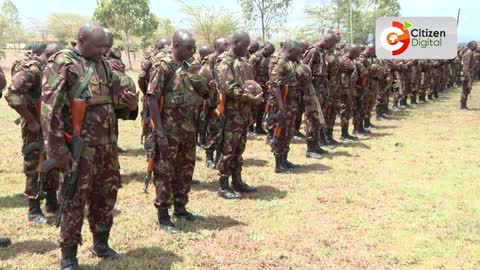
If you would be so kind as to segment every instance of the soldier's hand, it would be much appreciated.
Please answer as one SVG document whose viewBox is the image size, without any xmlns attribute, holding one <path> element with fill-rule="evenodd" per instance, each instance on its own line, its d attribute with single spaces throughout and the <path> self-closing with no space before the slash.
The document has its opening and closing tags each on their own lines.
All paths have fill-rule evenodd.
<svg viewBox="0 0 480 270">
<path fill-rule="evenodd" d="M 212 81 L 209 81 L 208 86 L 209 84 L 210 89 L 215 89 L 216 88 L 216 84 L 214 80 L 210 80 Z"/>
<path fill-rule="evenodd" d="M 138 106 L 138 92 L 137 94 L 127 91 L 126 91 L 121 94 L 121 99 L 122 99 L 131 111 L 136 110 Z"/>
<path fill-rule="evenodd" d="M 34 121 L 28 122 L 27 121 L 27 126 L 28 130 L 32 132 L 32 133 L 36 133 L 40 132 L 41 126 L 40 128 L 40 124 L 36 121 L 32 120 Z"/>
<path fill-rule="evenodd" d="M 164 132 L 159 131 L 155 131 L 156 134 L 155 139 L 156 137 L 156 142 L 158 149 L 159 153 L 166 153 L 168 149 L 169 145 L 168 144 L 168 140 L 165 134 L 162 133 Z"/>
</svg>

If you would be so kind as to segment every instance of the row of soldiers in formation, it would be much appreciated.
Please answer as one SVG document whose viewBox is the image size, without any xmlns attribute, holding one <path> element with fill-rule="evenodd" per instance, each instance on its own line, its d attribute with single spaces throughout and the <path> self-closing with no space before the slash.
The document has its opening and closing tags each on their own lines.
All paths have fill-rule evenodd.
<svg viewBox="0 0 480 270">
<path fill-rule="evenodd" d="M 340 143 L 333 138 L 333 129 L 338 113 L 341 121 L 341 141 L 353 141 L 358 138 L 349 134 L 349 121 L 353 119 L 353 135 L 363 135 L 375 128 L 371 121 L 371 113 L 375 108 L 377 120 L 385 120 L 393 113 L 388 108 L 389 97 L 393 92 L 393 110 L 407 108 L 407 97 L 411 104 L 437 98 L 439 92 L 460 82 L 463 61 L 463 96 L 467 96 L 477 66 L 474 55 L 477 47 L 469 43 L 468 49 L 452 60 L 435 60 L 389 61 L 376 59 L 374 46 L 340 45 L 341 32 L 333 29 L 311 46 L 305 42 L 285 41 L 277 51 L 271 42 L 259 47 L 245 32 L 236 32 L 230 40 L 219 38 L 215 40 L 214 53 L 204 46 L 199 48 L 200 57 L 195 60 L 196 44 L 194 36 L 186 30 L 178 30 L 170 41 L 162 39 L 155 44 L 155 48 L 145 55 L 138 84 L 144 96 L 142 114 L 144 145 L 152 164 L 149 169 L 154 178 L 156 195 L 154 204 L 157 209 L 160 228 L 169 233 L 178 232 L 168 210 L 172 207 L 175 218 L 193 221 L 204 219 L 186 210 L 196 158 L 196 145 L 201 144 L 206 152 L 206 165 L 219 171 L 219 196 L 228 199 L 240 199 L 239 193 L 256 192 L 256 188 L 245 183 L 241 176 L 244 152 L 249 131 L 265 134 L 275 156 L 275 173 L 291 173 L 298 166 L 288 160 L 291 139 L 302 134 L 299 130 L 304 114 L 307 148 L 306 157 L 319 159 L 327 152 L 321 147 L 333 147 Z M 113 48 L 113 34 L 96 23 L 88 23 L 79 29 L 77 42 L 66 48 L 56 43 L 36 49 L 12 67 L 12 81 L 5 96 L 7 103 L 21 115 L 24 163 L 24 171 L 27 177 L 25 193 L 29 201 L 28 221 L 43 224 L 47 221 L 40 207 L 40 200 L 46 199 L 46 211 L 60 218 L 61 269 L 78 269 L 77 248 L 82 242 L 81 231 L 85 208 L 88 204 L 88 219 L 93 237 L 92 254 L 101 258 L 118 259 L 122 257 L 108 243 L 118 189 L 122 187 L 118 157 L 118 119 L 134 120 L 138 113 L 138 97 L 132 78 L 126 75 L 120 52 Z M 41 165 L 55 159 L 55 168 L 47 170 Z M 75 137 L 82 139 L 83 147 L 77 152 Z M 84 111 L 76 109 L 78 100 L 86 102 Z M 64 177 L 61 192 L 57 194 L 61 173 Z M 73 178 L 74 192 L 67 192 Z M 2 239 L 5 245 L 9 239 Z"/>
</svg>

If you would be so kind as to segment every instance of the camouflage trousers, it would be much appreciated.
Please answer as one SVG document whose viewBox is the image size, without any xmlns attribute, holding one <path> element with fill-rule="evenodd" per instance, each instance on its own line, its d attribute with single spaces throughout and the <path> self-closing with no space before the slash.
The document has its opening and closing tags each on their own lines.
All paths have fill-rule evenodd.
<svg viewBox="0 0 480 270">
<path fill-rule="evenodd" d="M 324 111 L 324 116 L 326 124 L 326 128 L 329 129 L 333 129 L 339 109 L 340 95 L 340 87 L 338 86 L 336 87 L 332 87 L 332 88 L 329 92 L 328 99 L 326 103 L 326 107 L 324 110 L 322 106 L 322 111 Z"/>
<path fill-rule="evenodd" d="M 291 141 L 295 133 L 295 122 L 298 110 L 298 106 L 297 101 L 293 100 L 285 104 L 286 115 L 285 122 L 281 130 L 281 134 L 277 141 L 272 147 L 272 151 L 275 156 L 279 156 L 284 155 L 289 153 Z"/>
<path fill-rule="evenodd" d="M 23 170 L 26 176 L 26 182 L 24 194 L 30 199 L 34 199 L 38 193 L 38 189 L 39 187 L 37 182 L 38 172 L 39 158 L 40 152 L 38 149 L 24 155 Z M 39 143 L 40 139 L 42 138 L 41 131 L 38 133 L 34 133 L 29 130 L 26 125 L 25 121 L 22 121 L 21 126 L 21 133 L 22 137 L 23 145 L 22 149 L 33 143 Z M 59 171 L 55 169 L 50 171 L 46 176 L 46 180 L 43 184 L 43 189 L 45 192 L 52 191 L 57 191 L 59 184 Z"/>
<path fill-rule="evenodd" d="M 224 130 L 223 137 L 222 149 L 220 157 L 217 166 L 219 172 L 219 176 L 224 177 L 228 177 L 232 175 L 238 175 L 241 173 L 243 164 L 243 158 L 242 156 L 245 150 L 246 143 L 247 139 L 247 128 L 245 128 L 240 132 L 235 132 Z"/>
<path fill-rule="evenodd" d="M 363 101 L 363 106 L 362 119 L 371 118 L 371 113 L 375 105 L 380 86 L 380 83 L 378 79 L 374 78 L 369 78 L 368 81 L 368 88 L 366 91 Z"/>
<path fill-rule="evenodd" d="M 379 90 L 378 91 L 376 99 L 376 110 L 377 114 L 380 114 L 385 112 L 388 108 L 388 103 L 390 91 L 389 86 L 389 82 L 386 80 L 380 80 Z"/>
<path fill-rule="evenodd" d="M 166 134 L 168 142 L 168 149 L 162 149 L 156 152 L 155 161 L 154 175 L 156 191 L 156 198 L 154 204 L 157 208 L 168 208 L 174 203 L 185 205 L 188 203 L 189 196 L 196 157 L 196 149 L 195 134 L 192 132 L 186 132 L 184 131 L 180 134 Z"/>
<path fill-rule="evenodd" d="M 313 107 L 313 103 L 312 98 L 309 97 L 309 94 L 306 93 L 304 96 L 305 110 L 306 114 L 305 115 L 306 119 L 305 123 L 305 129 L 307 140 L 307 142 L 317 142 L 319 138 L 320 130 L 320 124 L 318 120 L 317 109 L 316 107 L 311 109 L 308 107 Z M 314 87 L 315 91 L 315 95 L 318 97 L 322 111 L 325 117 L 327 108 L 328 96 L 328 92 L 326 87 L 319 85 Z"/>
<path fill-rule="evenodd" d="M 471 91 L 472 87 L 472 80 L 464 80 L 463 82 L 461 98 L 461 102 L 465 102 L 466 103 Z"/>
<path fill-rule="evenodd" d="M 267 100 L 269 96 L 268 90 L 266 87 L 262 87 L 263 93 L 263 100 L 265 101 L 261 102 L 258 106 L 252 106 L 252 113 L 254 117 L 255 125 L 256 128 L 258 128 L 262 127 L 262 122 L 265 111 L 265 107 L 267 103 Z"/>
<path fill-rule="evenodd" d="M 356 92 L 352 89 L 343 89 L 340 98 L 340 110 L 341 126 L 344 127 L 348 127 L 349 123 L 349 121 L 354 115 L 354 113 L 357 107 L 357 97 Z"/>
<path fill-rule="evenodd" d="M 294 128 L 295 132 L 300 131 L 300 129 L 302 122 L 302 117 L 305 111 L 305 107 L 303 94 L 301 95 L 299 95 L 298 104 L 298 109 L 295 118 Z"/>
<path fill-rule="evenodd" d="M 118 190 L 121 186 L 120 167 L 118 159 L 117 144 L 111 144 L 86 147 L 82 154 L 79 164 L 78 170 L 79 174 L 74 196 L 65 202 L 60 233 L 60 246 L 65 247 L 82 243 L 81 231 L 83 223 L 85 206 L 88 205 L 88 219 L 91 233 L 95 234 L 105 232 L 109 232 L 113 223 L 113 211 L 116 203 Z"/>
<path fill-rule="evenodd" d="M 218 131 L 217 118 L 214 112 L 214 108 L 209 108 L 206 117 L 207 124 L 206 135 L 206 140 L 205 149 L 207 153 L 212 153 L 215 151 L 217 138 Z"/>
</svg>

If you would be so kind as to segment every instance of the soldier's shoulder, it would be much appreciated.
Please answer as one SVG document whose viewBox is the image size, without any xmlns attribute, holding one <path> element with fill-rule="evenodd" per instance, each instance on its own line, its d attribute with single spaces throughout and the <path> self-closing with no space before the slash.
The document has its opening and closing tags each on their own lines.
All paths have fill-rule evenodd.
<svg viewBox="0 0 480 270">
<path fill-rule="evenodd" d="M 234 58 L 232 54 L 231 54 L 227 51 L 219 55 L 218 56 L 216 60 L 217 63 L 220 64 L 229 64 L 234 62 Z"/>
<path fill-rule="evenodd" d="M 77 52 L 70 48 L 66 48 L 66 49 L 61 50 L 50 57 L 48 61 L 51 63 L 54 63 L 58 65 L 68 65 L 73 64 L 77 62 L 82 61 L 82 59 L 81 55 Z"/>
</svg>

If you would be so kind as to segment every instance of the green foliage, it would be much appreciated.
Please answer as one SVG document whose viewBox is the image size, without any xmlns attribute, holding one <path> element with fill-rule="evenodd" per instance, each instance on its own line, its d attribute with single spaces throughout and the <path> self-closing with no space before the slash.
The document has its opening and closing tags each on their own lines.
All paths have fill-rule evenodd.
<svg viewBox="0 0 480 270">
<path fill-rule="evenodd" d="M 52 13 L 47 20 L 47 29 L 51 34 L 62 42 L 68 43 L 76 39 L 77 34 L 80 27 L 87 22 L 90 21 L 90 17 L 80 15 L 73 13 Z"/>
<path fill-rule="evenodd" d="M 333 0 L 326 4 L 317 6 L 310 6 L 305 9 L 306 19 L 310 22 L 306 34 L 310 37 L 318 38 L 320 34 L 325 32 L 332 28 L 339 28 L 343 33 L 343 39 L 349 42 L 352 35 L 354 43 L 365 43 L 371 41 L 374 35 L 376 18 L 384 16 L 400 16 L 400 6 L 397 0 Z M 352 20 L 350 23 L 350 12 L 352 16 Z"/>
<path fill-rule="evenodd" d="M 18 10 L 14 3 L 10 0 L 4 0 L 1 8 L 0 17 L 0 37 L 2 41 L 13 43 L 19 43 L 23 36 L 24 31 L 23 31 L 20 19 Z"/>
<path fill-rule="evenodd" d="M 292 0 L 238 0 L 241 6 L 243 15 L 246 21 L 251 24 L 260 23 L 261 30 L 262 34 L 262 41 L 265 42 L 265 40 L 270 38 L 286 21 L 286 17 L 290 8 L 292 4 Z"/>
<path fill-rule="evenodd" d="M 130 49 L 131 45 L 130 40 L 131 35 L 142 36 L 152 35 L 155 30 L 157 29 L 158 23 L 157 17 L 151 12 L 149 6 L 151 1 L 147 0 L 98 0 L 94 15 L 95 20 L 99 21 L 103 25 L 115 31 L 121 32 L 123 35 L 129 63 L 129 68 L 131 69 Z"/>
<path fill-rule="evenodd" d="M 158 26 L 154 33 L 150 35 L 145 35 L 142 37 L 141 46 L 144 49 L 153 45 L 158 39 L 163 38 L 171 39 L 176 30 L 177 30 L 170 19 L 156 16 L 156 20 L 158 21 Z"/>
<path fill-rule="evenodd" d="M 191 30 L 195 35 L 197 39 L 197 44 L 207 44 L 212 47 L 214 39 L 218 37 L 224 37 L 229 38 L 238 28 L 240 21 L 238 17 L 232 12 L 222 7 L 218 8 L 214 7 L 198 6 L 189 5 L 184 2 L 179 0 L 183 7 L 183 12 L 187 15 L 184 19 L 189 25 Z"/>
</svg>

